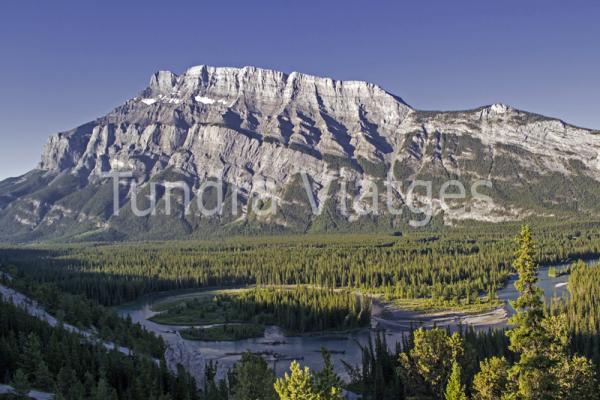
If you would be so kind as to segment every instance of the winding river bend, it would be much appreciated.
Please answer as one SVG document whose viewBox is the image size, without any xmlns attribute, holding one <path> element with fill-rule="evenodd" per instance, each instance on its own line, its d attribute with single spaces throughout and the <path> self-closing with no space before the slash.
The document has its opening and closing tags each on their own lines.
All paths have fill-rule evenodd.
<svg viewBox="0 0 600 400">
<path fill-rule="evenodd" d="M 294 359 L 313 369 L 319 369 L 322 365 L 320 350 L 323 346 L 331 352 L 336 370 L 343 378 L 348 376 L 343 362 L 353 365 L 360 365 L 362 358 L 360 346 L 368 345 L 370 339 L 374 339 L 379 330 L 384 330 L 388 345 L 393 348 L 412 326 L 441 326 L 455 329 L 460 325 L 470 325 L 477 329 L 500 328 L 506 326 L 509 316 L 514 313 L 507 301 L 516 299 L 517 292 L 513 285 L 517 277 L 512 277 L 498 293 L 499 299 L 506 301 L 507 305 L 494 311 L 477 315 L 465 315 L 458 313 L 442 313 L 426 314 L 393 309 L 375 300 L 373 307 L 372 327 L 347 333 L 294 337 L 286 337 L 278 327 L 270 326 L 266 328 L 264 337 L 230 342 L 185 341 L 178 332 L 185 326 L 161 325 L 148 320 L 157 313 L 152 310 L 152 306 L 158 302 L 173 301 L 192 297 L 202 291 L 157 294 L 120 308 L 119 313 L 123 316 L 128 316 L 149 330 L 163 337 L 168 347 L 166 355 L 167 360 L 172 366 L 179 362 L 200 381 L 203 376 L 204 363 L 212 360 L 218 362 L 221 375 L 240 359 L 241 353 L 247 350 L 264 355 L 279 376 L 289 369 L 289 362 Z M 547 299 L 554 296 L 563 297 L 567 292 L 568 275 L 552 278 L 548 276 L 548 269 L 552 266 L 560 268 L 569 264 L 558 264 L 541 267 L 538 274 L 538 285 L 542 288 Z M 598 263 L 598 259 L 587 260 L 588 265 Z"/>
</svg>

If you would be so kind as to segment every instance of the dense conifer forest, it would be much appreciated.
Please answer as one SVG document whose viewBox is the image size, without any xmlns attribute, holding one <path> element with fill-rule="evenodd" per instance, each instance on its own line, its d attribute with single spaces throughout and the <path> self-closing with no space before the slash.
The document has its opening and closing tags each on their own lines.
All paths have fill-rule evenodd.
<svg viewBox="0 0 600 400">
<path fill-rule="evenodd" d="M 351 288 L 366 292 L 385 294 L 390 298 L 409 299 L 424 298 L 442 301 L 477 302 L 480 295 L 498 290 L 513 271 L 511 264 L 514 243 L 512 239 L 518 230 L 517 224 L 501 224 L 455 228 L 438 232 L 420 232 L 392 235 L 351 235 L 291 236 L 228 239 L 219 241 L 45 246 L 7 247 L 0 249 L 0 262 L 6 267 L 17 266 L 14 272 L 35 282 L 52 282 L 62 290 L 76 294 L 82 294 L 108 307 L 134 300 L 145 294 L 161 291 L 188 288 L 257 285 L 290 285 L 305 284 L 328 288 Z M 600 254 L 600 234 L 593 223 L 563 223 L 559 222 L 534 224 L 537 242 L 536 260 L 543 264 Z"/>
<path fill-rule="evenodd" d="M 368 399 L 498 399 L 505 395 L 518 399 L 596 399 L 599 392 L 596 376 L 600 369 L 600 268 L 577 263 L 569 267 L 569 296 L 545 304 L 536 283 L 538 264 L 596 257 L 600 252 L 600 234 L 591 223 L 556 224 L 546 222 L 522 229 L 517 246 L 514 239 L 520 228 L 513 224 L 465 227 L 450 230 L 389 235 L 296 236 L 272 238 L 241 238 L 210 242 L 140 243 L 127 244 L 6 246 L 0 249 L 0 270 L 14 278 L 1 278 L 3 283 L 38 301 L 44 308 L 64 322 L 97 332 L 98 337 L 134 349 L 132 356 L 110 351 L 60 327 L 53 328 L 6 302 L 0 303 L 0 382 L 49 391 L 68 399 L 109 398 L 191 399 L 216 400 L 242 399 L 250 393 L 259 393 L 257 399 L 341 399 L 346 388 Z M 187 300 L 180 317 L 208 323 L 219 314 L 225 323 L 277 324 L 295 333 L 365 326 L 371 313 L 365 298 L 372 294 L 387 299 L 423 299 L 433 303 L 476 303 L 491 297 L 516 272 L 519 278 L 516 285 L 521 295 L 513 305 L 518 312 L 507 331 L 476 332 L 466 328 L 454 335 L 441 329 L 415 330 L 392 352 L 383 334 L 363 349 L 362 365 L 346 365 L 351 381 L 343 383 L 332 370 L 324 351 L 325 369 L 312 372 L 293 362 L 288 375 L 278 379 L 259 356 L 248 353 L 224 379 L 216 380 L 218 365 L 208 364 L 200 390 L 182 369 L 177 376 L 165 370 L 163 341 L 115 314 L 111 307 L 161 291 L 198 288 L 231 288 L 252 286 L 233 295 L 226 291 L 213 297 L 217 308 Z M 167 308 L 163 318 L 177 318 L 182 305 Z"/>
<path fill-rule="evenodd" d="M 166 369 L 162 356 L 157 360 L 148 355 L 141 354 L 130 356 L 122 354 L 115 350 L 110 351 L 100 344 L 95 344 L 82 340 L 81 336 L 59 327 L 53 328 L 46 323 L 28 314 L 10 303 L 0 301 L 0 382 L 10 383 L 25 394 L 30 388 L 55 394 L 60 398 L 67 400 L 92 399 L 97 400 L 127 399 L 186 400 L 197 399 L 195 381 L 181 369 L 177 378 Z"/>
</svg>

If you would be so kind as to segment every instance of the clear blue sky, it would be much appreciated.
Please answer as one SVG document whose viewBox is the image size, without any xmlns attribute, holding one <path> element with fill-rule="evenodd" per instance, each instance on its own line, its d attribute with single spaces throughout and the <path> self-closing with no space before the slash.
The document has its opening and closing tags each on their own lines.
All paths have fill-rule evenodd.
<svg viewBox="0 0 600 400">
<path fill-rule="evenodd" d="M 255 65 L 290 72 L 294 70 L 341 79 L 358 79 L 377 83 L 419 109 L 464 109 L 501 101 L 523 109 L 557 117 L 581 126 L 600 128 L 600 1 L 511 0 L 497 1 L 352 1 L 152 1 L 80 1 L 3 0 L 0 4 L 0 179 L 21 174 L 36 166 L 44 143 L 50 134 L 71 128 L 102 115 L 143 89 L 154 71 L 164 69 L 180 72 L 192 65 L 203 64 L 223 66 Z"/>
</svg>

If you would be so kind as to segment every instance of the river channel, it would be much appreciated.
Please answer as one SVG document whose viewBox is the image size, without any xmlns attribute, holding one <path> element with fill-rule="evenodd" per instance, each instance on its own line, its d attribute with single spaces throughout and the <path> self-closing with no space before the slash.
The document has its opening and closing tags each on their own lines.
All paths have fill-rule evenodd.
<svg viewBox="0 0 600 400">
<path fill-rule="evenodd" d="M 383 329 L 388 346 L 393 347 L 401 340 L 411 326 L 442 326 L 455 329 L 460 325 L 470 324 L 477 329 L 502 328 L 506 326 L 508 317 L 514 312 L 507 302 L 517 297 L 517 292 L 513 285 L 517 277 L 512 277 L 498 293 L 499 299 L 506 301 L 506 306 L 493 312 L 475 316 L 467 316 L 450 313 L 440 313 L 433 316 L 397 310 L 393 313 L 381 313 L 385 306 L 376 301 L 374 305 L 372 327 L 343 334 L 326 334 L 313 336 L 285 337 L 277 326 L 270 326 L 266 328 L 264 337 L 232 342 L 219 342 L 193 341 L 182 339 L 178 332 L 183 326 L 160 325 L 148 320 L 157 313 L 152 310 L 153 304 L 194 297 L 202 291 L 156 294 L 119 308 L 119 313 L 123 316 L 127 316 L 163 338 L 172 351 L 170 352 L 171 362 L 180 362 L 198 378 L 205 362 L 212 361 L 218 362 L 221 374 L 239 360 L 241 353 L 247 350 L 263 354 L 279 376 L 288 370 L 291 359 L 295 359 L 313 369 L 319 369 L 322 365 L 320 350 L 323 346 L 331 352 L 336 370 L 342 377 L 348 377 L 343 362 L 353 365 L 360 365 L 362 358 L 360 345 L 364 346 Z M 568 294 L 567 284 L 568 276 L 564 275 L 554 278 L 548 276 L 549 265 L 540 268 L 538 275 L 538 284 L 543 290 L 547 300 L 554 296 L 562 297 Z M 599 259 L 587 260 L 588 264 L 596 263 Z M 553 265 L 559 268 L 568 264 Z"/>
</svg>

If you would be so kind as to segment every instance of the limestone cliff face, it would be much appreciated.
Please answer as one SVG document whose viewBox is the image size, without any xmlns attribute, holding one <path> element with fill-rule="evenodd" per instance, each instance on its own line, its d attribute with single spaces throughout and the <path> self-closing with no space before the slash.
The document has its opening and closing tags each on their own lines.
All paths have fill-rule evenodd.
<svg viewBox="0 0 600 400">
<path fill-rule="evenodd" d="M 151 78 L 149 87 L 136 97 L 104 117 L 83 127 L 53 136 L 46 147 L 40 167 L 45 170 L 62 170 L 73 168 L 79 172 L 93 174 L 117 168 L 133 169 L 147 175 L 170 166 L 200 176 L 216 176 L 252 185 L 248 170 L 283 184 L 302 167 L 315 175 L 323 174 L 327 167 L 321 156 L 328 155 L 350 159 L 361 157 L 376 162 L 389 158 L 400 136 L 398 129 L 412 110 L 400 99 L 371 84 L 360 82 L 344 82 L 295 73 L 289 74 L 250 67 L 240 69 L 199 66 L 191 68 L 180 76 L 162 70 Z"/>
<path fill-rule="evenodd" d="M 345 178 L 359 194 L 366 180 L 381 180 L 387 176 L 409 181 L 422 178 L 471 180 L 489 179 L 497 183 L 491 193 L 493 202 L 457 212 L 434 203 L 436 212 L 444 212 L 445 221 L 468 218 L 494 221 L 518 218 L 528 214 L 553 215 L 557 205 L 574 212 L 595 211 L 589 197 L 593 195 L 580 188 L 600 179 L 600 137 L 597 132 L 572 126 L 558 120 L 520 111 L 501 104 L 460 112 L 426 112 L 413 109 L 401 99 L 370 83 L 351 81 L 339 81 L 294 72 L 290 74 L 251 67 L 231 68 L 196 66 L 179 75 L 166 71 L 156 72 L 145 90 L 105 116 L 72 130 L 51 136 L 44 149 L 39 169 L 25 176 L 23 182 L 0 182 L 0 219 L 5 218 L 29 233 L 45 226 L 60 224 L 66 218 L 87 221 L 97 229 L 109 229 L 117 223 L 105 213 L 106 206 L 92 206 L 80 199 L 98 195 L 89 185 L 101 185 L 100 173 L 114 171 L 132 171 L 137 182 L 143 185 L 166 171 L 175 171 L 197 186 L 202 180 L 218 178 L 241 189 L 244 194 L 267 191 L 289 206 L 296 200 L 286 198 L 286 188 L 296 183 L 299 172 L 307 172 L 319 203 L 335 197 L 328 184 L 332 179 Z M 50 186 L 60 183 L 68 192 L 54 191 L 53 196 L 38 196 L 33 179 Z M 270 224 L 289 225 L 284 217 L 265 221 Z M 552 193 L 545 191 L 550 182 L 563 188 Z M 403 191 L 397 187 L 395 193 L 402 203 Z M 518 200 L 525 192 L 528 204 Z M 73 202 L 73 192 L 79 193 L 78 202 Z M 274 183 L 268 187 L 263 183 L 267 180 Z"/>
</svg>

